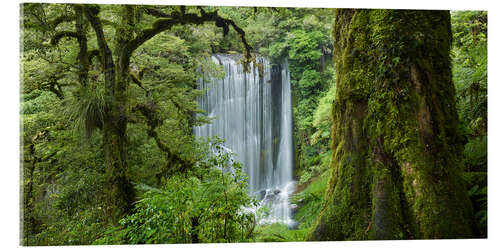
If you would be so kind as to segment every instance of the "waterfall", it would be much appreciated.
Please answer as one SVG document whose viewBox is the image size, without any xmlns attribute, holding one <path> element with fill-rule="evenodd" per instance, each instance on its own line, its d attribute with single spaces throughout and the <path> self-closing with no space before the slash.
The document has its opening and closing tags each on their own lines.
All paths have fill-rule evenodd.
<svg viewBox="0 0 500 250">
<path fill-rule="evenodd" d="M 256 60 L 260 67 L 251 63 L 249 72 L 244 72 L 243 65 L 238 63 L 240 56 L 221 54 L 211 56 L 212 61 L 224 66 L 225 76 L 222 80 L 210 77 L 198 79 L 198 88 L 206 90 L 198 100 L 201 109 L 207 112 L 208 116 L 215 118 L 212 123 L 193 128 L 196 136 L 218 136 L 225 139 L 225 146 L 236 154 L 236 160 L 242 163 L 248 178 L 250 192 L 260 200 L 260 206 L 266 206 L 270 208 L 268 216 L 261 219 L 259 223 L 269 223 L 280 222 L 292 226 L 296 223 L 291 218 L 291 209 L 288 199 L 295 187 L 292 176 L 293 167 L 292 122 L 290 79 L 287 62 L 272 66 L 268 59 L 258 56 Z"/>
</svg>

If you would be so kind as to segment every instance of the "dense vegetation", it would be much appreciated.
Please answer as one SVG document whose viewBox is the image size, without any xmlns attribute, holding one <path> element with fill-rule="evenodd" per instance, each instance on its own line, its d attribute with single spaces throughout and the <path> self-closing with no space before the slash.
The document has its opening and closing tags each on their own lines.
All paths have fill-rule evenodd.
<svg viewBox="0 0 500 250">
<path fill-rule="evenodd" d="M 467 183 L 468 194 L 473 203 L 474 216 L 477 223 L 477 234 L 482 237 L 487 237 L 487 121 L 488 117 L 487 110 L 487 31 L 487 11 L 476 12 L 472 11 L 458 11 L 452 13 L 453 47 L 452 51 L 453 67 L 453 80 L 457 91 L 456 95 L 457 109 L 459 117 L 459 126 L 463 137 L 465 169 L 464 177 Z"/>
<path fill-rule="evenodd" d="M 104 5 L 33 4 L 22 4 L 22 84 L 21 93 L 22 147 L 22 245 L 130 244 L 157 243 L 284 241 L 302 241 L 308 238 L 325 203 L 333 158 L 331 129 L 334 122 L 332 104 L 355 97 L 353 92 L 336 93 L 340 70 L 334 71 L 333 42 L 335 15 L 332 9 L 262 8 Z M 220 78 L 224 73 L 206 57 L 213 53 L 238 53 L 246 55 L 244 63 L 254 60 L 253 54 L 261 54 L 276 62 L 288 60 L 292 83 L 295 161 L 294 175 L 299 188 L 291 201 L 298 206 L 294 218 L 300 225 L 292 230 L 281 224 L 257 225 L 255 216 L 240 209 L 256 203 L 255 197 L 249 196 L 243 166 L 220 147 L 222 141 L 216 138 L 205 140 L 194 138 L 192 128 L 210 121 L 197 106 L 196 99 L 203 91 L 196 88 L 196 80 L 209 74 Z M 457 130 L 463 153 L 463 177 L 472 206 L 474 237 L 487 237 L 487 13 L 480 11 L 451 12 L 451 28 L 453 39 L 451 50 L 452 77 L 456 90 L 454 97 L 458 117 Z M 392 65 L 405 64 L 401 59 L 391 58 Z M 364 51 L 353 51 L 351 56 L 358 56 Z M 384 119 L 397 120 L 393 114 Z M 398 46 L 387 42 L 388 49 Z"/>
</svg>

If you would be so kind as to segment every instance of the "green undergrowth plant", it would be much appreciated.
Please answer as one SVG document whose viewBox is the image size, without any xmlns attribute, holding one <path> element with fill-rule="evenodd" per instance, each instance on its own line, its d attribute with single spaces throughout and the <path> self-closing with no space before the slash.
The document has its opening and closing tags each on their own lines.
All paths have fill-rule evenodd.
<svg viewBox="0 0 500 250">
<path fill-rule="evenodd" d="M 257 242 L 291 242 L 304 241 L 307 233 L 309 229 L 300 229 L 292 230 L 287 227 L 287 225 L 279 223 L 274 223 L 272 224 L 260 225 L 256 227 L 255 233 Z"/>
<path fill-rule="evenodd" d="M 187 172 L 170 176 L 161 188 L 155 188 L 144 184 L 137 187 L 144 191 L 144 195 L 135 205 L 134 213 L 122 219 L 118 228 L 111 228 L 107 236 L 95 242 L 97 244 L 111 244 L 116 243 L 139 244 L 188 243 L 215 242 L 246 242 L 252 240 L 256 222 L 254 214 L 247 212 L 242 208 L 256 205 L 256 201 L 248 195 L 246 178 L 241 164 L 233 160 L 232 154 L 224 150 L 219 141 L 211 145 L 213 152 L 204 159 L 197 163 L 195 168 Z"/>
<path fill-rule="evenodd" d="M 321 174 L 311 179 L 309 184 L 301 191 L 293 195 L 291 199 L 291 203 L 296 204 L 298 208 L 293 218 L 299 223 L 299 229 L 309 229 L 313 224 L 320 211 L 322 206 L 324 202 L 324 194 L 326 190 L 329 177 L 331 171 L 325 171 Z"/>
</svg>

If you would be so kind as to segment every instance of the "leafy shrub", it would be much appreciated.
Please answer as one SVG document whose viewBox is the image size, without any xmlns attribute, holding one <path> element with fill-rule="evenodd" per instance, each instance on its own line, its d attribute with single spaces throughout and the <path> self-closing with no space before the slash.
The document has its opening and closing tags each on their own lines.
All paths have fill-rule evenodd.
<svg viewBox="0 0 500 250">
<path fill-rule="evenodd" d="M 467 184 L 468 191 L 467 192 L 469 197 L 472 202 L 473 206 L 474 217 L 478 227 L 477 230 L 480 237 L 487 237 L 487 176 L 487 172 L 464 172 L 464 178 Z"/>
<path fill-rule="evenodd" d="M 473 139 L 466 144 L 464 149 L 465 161 L 467 168 L 471 170 L 478 171 L 487 171 L 487 136 L 480 136 Z"/>
<path fill-rule="evenodd" d="M 136 203 L 135 213 L 126 217 L 120 221 L 121 228 L 110 233 L 107 238 L 101 239 L 95 243 L 108 243 L 112 242 L 132 244 L 210 242 L 234 242 L 249 241 L 253 236 L 252 232 L 256 222 L 254 214 L 245 211 L 241 208 L 255 205 L 255 200 L 248 195 L 246 179 L 241 164 L 232 160 L 231 154 L 225 151 L 221 145 L 216 143 L 213 147 L 214 153 L 198 163 L 196 168 L 185 174 L 174 175 L 168 178 L 165 185 L 159 189 L 143 185 L 138 188 L 146 191 L 143 198 Z"/>
</svg>

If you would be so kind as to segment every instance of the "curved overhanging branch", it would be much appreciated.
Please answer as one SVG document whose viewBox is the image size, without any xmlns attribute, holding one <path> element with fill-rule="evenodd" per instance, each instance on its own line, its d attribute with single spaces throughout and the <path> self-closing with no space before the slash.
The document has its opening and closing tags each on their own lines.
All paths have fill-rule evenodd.
<svg viewBox="0 0 500 250">
<path fill-rule="evenodd" d="M 118 28 L 119 26 L 120 25 L 112 21 L 106 19 L 100 18 L 101 22 L 103 26 L 112 26 L 114 28 Z"/>
<path fill-rule="evenodd" d="M 157 9 L 152 7 L 145 7 L 143 8 L 146 14 L 157 17 L 164 18 L 169 18 L 170 16 L 160 10 Z"/>
<path fill-rule="evenodd" d="M 245 47 L 245 56 L 248 60 L 251 56 L 251 52 L 252 48 L 248 43 L 246 40 L 245 36 L 245 32 L 239 27 L 235 24 L 233 20 L 221 18 L 222 23 L 223 22 L 225 22 L 226 25 L 231 25 L 236 32 L 240 35 L 240 38 Z M 223 26 L 226 27 L 228 26 Z"/>
<path fill-rule="evenodd" d="M 71 22 L 75 20 L 75 16 L 71 15 L 61 15 L 53 20 L 50 24 L 51 27 L 54 28 L 58 26 L 60 24 L 64 22 Z"/>
<path fill-rule="evenodd" d="M 235 22 L 232 20 L 221 17 L 216 11 L 207 13 L 200 7 L 200 15 L 192 13 L 184 13 L 184 8 L 181 8 L 182 12 L 175 12 L 169 15 L 154 8 L 146 8 L 146 13 L 158 17 L 162 17 L 154 22 L 151 28 L 142 30 L 135 39 L 132 40 L 128 45 L 128 52 L 130 55 L 141 45 L 158 34 L 169 29 L 175 25 L 182 24 L 202 24 L 206 22 L 215 22 L 216 26 L 222 28 L 225 36 L 228 32 L 230 26 L 238 33 L 245 48 L 245 57 L 250 60 L 251 56 L 252 47 L 248 43 L 246 39 L 244 30 L 237 26 Z"/>
<path fill-rule="evenodd" d="M 134 74 L 136 73 L 130 72 L 129 73 L 130 77 L 133 83 L 134 83 L 140 87 L 142 89 L 147 92 L 148 91 L 144 88 L 142 83 L 140 79 L 143 77 L 139 75 Z"/>
<path fill-rule="evenodd" d="M 100 56 L 99 50 L 88 51 L 87 38 L 85 27 L 85 22 L 83 10 L 83 6 L 79 4 L 73 5 L 74 15 L 62 15 L 53 20 L 50 24 L 54 28 L 60 24 L 64 22 L 68 22 L 75 21 L 75 31 L 61 31 L 56 33 L 51 39 L 50 43 L 53 45 L 57 45 L 62 38 L 76 38 L 78 42 L 79 46 L 79 51 L 77 57 L 77 59 L 80 63 L 78 71 L 78 76 L 80 84 L 85 87 L 88 82 L 88 72 L 94 56 Z"/>
<path fill-rule="evenodd" d="M 153 104 L 137 104 L 131 111 L 137 111 L 143 115 L 146 119 L 146 122 L 148 126 L 148 131 L 147 129 L 148 136 L 154 139 L 156 143 L 160 150 L 166 153 L 169 161 L 173 163 L 177 163 L 185 168 L 193 165 L 195 163 L 189 159 L 185 159 L 177 153 L 173 152 L 169 146 L 162 142 L 157 132 L 156 133 L 156 128 L 162 125 L 163 121 L 158 113 L 156 106 Z"/>
<path fill-rule="evenodd" d="M 72 31 L 59 31 L 61 32 L 57 32 L 51 39 L 50 43 L 53 45 L 57 45 L 61 39 L 65 37 L 78 38 L 78 34 L 76 32 Z"/>
</svg>

